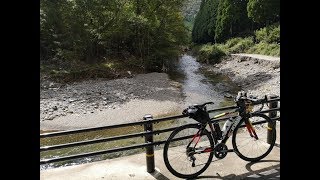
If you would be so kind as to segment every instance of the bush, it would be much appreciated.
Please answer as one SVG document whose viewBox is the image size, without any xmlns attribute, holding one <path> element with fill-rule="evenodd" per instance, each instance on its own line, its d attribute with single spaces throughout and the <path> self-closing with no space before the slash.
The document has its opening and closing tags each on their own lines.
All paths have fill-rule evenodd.
<svg viewBox="0 0 320 180">
<path fill-rule="evenodd" d="M 231 53 L 242 53 L 246 51 L 251 48 L 254 44 L 253 39 L 252 37 L 249 37 L 245 38 L 237 38 L 237 43 L 233 45 L 233 46 L 229 48 L 228 52 Z M 228 43 L 229 42 L 225 43 L 228 44 Z M 232 39 L 231 40 L 232 42 Z"/>
<path fill-rule="evenodd" d="M 255 32 L 256 39 L 258 42 L 275 43 L 280 43 L 280 25 L 271 25 L 260 29 L 256 31 Z"/>
<path fill-rule="evenodd" d="M 212 44 L 198 45 L 193 45 L 192 50 L 196 56 L 198 56 L 199 61 L 212 64 L 220 62 L 221 57 L 231 53 L 246 53 L 259 54 L 273 56 L 280 56 L 280 27 L 279 23 L 278 23 L 265 27 L 255 31 L 255 37 L 250 36 L 244 38 L 238 37 L 227 40 L 224 44 L 218 44 L 210 45 Z M 255 45 L 254 37 L 257 41 Z"/>
<path fill-rule="evenodd" d="M 219 63 L 222 57 L 226 55 L 226 53 L 217 45 L 212 45 L 206 44 L 201 47 L 199 51 L 199 61 L 201 62 L 205 62 L 209 64 L 212 64 Z"/>
<path fill-rule="evenodd" d="M 225 52 L 226 54 L 235 53 L 242 53 L 246 51 L 251 48 L 254 44 L 253 39 L 253 37 L 242 38 L 238 37 L 237 38 L 233 38 L 228 40 L 225 44 L 216 44 L 218 48 L 219 48 Z"/>
<path fill-rule="evenodd" d="M 239 43 L 240 40 L 241 42 L 241 38 L 239 37 L 235 38 L 233 38 L 226 41 L 225 46 L 228 48 L 230 48 L 234 46 Z"/>
<path fill-rule="evenodd" d="M 197 56 L 198 56 L 198 54 L 203 45 L 195 44 L 191 44 L 190 46 L 192 55 Z"/>
<path fill-rule="evenodd" d="M 275 43 L 270 44 L 265 42 L 261 42 L 257 44 L 256 44 L 247 51 L 247 53 L 258 54 L 260 54 L 272 56 L 280 56 L 280 45 Z"/>
</svg>

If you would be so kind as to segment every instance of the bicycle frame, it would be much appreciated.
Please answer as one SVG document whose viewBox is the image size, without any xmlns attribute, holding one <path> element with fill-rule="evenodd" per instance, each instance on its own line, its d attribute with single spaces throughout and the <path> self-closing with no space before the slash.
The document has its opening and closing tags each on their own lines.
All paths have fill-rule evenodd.
<svg viewBox="0 0 320 180">
<path fill-rule="evenodd" d="M 221 139 L 221 143 L 225 144 L 240 121 L 244 118 L 245 118 L 245 124 L 251 137 L 253 137 L 256 139 L 258 139 L 258 137 L 256 133 L 254 128 L 253 128 L 252 124 L 248 118 L 250 115 L 249 113 L 241 114 L 243 115 L 238 115 L 235 120 L 230 126 L 231 126 L 227 131 L 223 137 L 217 137 L 217 135 L 215 133 L 216 131 L 213 126 L 214 122 L 211 122 L 213 120 L 218 118 L 223 117 L 236 112 L 239 111 L 238 109 L 234 111 L 225 112 L 217 115 L 210 119 L 210 120 L 211 121 L 205 124 L 201 124 L 202 126 L 199 131 L 195 134 L 191 141 L 188 143 L 187 148 L 189 148 L 189 147 L 194 140 L 196 140 L 196 142 L 193 148 L 195 148 L 199 141 L 200 141 L 201 135 L 200 137 L 201 134 L 207 126 L 208 124 L 211 132 L 210 133 L 213 138 L 215 145 L 215 147 L 205 147 L 207 148 L 202 149 L 199 151 L 195 151 L 194 154 L 197 154 L 210 152 L 215 151 L 218 143 L 218 139 Z"/>
<path fill-rule="evenodd" d="M 195 124 L 188 124 L 180 127 L 173 131 L 165 144 L 163 154 L 165 164 L 169 171 L 174 175 L 181 178 L 193 178 L 198 176 L 208 168 L 213 158 L 222 159 L 226 157 L 229 152 L 233 152 L 245 161 L 254 162 L 261 160 L 271 152 L 276 140 L 276 129 L 272 123 L 272 119 L 264 114 L 268 111 L 262 111 L 264 103 L 268 103 L 266 95 L 264 99 L 258 99 L 251 96 L 247 97 L 246 93 L 240 91 L 235 99 L 236 106 L 231 107 L 236 111 L 230 110 L 211 117 L 206 106 L 208 104 L 213 104 L 213 102 L 207 102 L 200 105 L 196 104 L 191 106 L 183 110 L 182 114 L 199 122 Z M 229 149 L 226 143 L 232 135 L 232 143 L 232 149 Z M 259 110 L 253 107 L 258 104 L 262 104 Z M 222 122 L 228 119 L 224 125 L 221 132 Z M 185 164 L 182 166 L 176 166 L 179 162 Z M 186 161 L 191 162 L 190 164 L 186 164 Z M 177 143 L 172 142 L 183 140 Z M 265 131 L 267 129 L 267 138 Z M 260 145 L 265 148 L 261 149 Z M 201 154 L 209 152 L 209 154 Z M 226 110 L 231 108 L 224 108 Z M 200 166 L 198 168 L 191 168 Z"/>
</svg>

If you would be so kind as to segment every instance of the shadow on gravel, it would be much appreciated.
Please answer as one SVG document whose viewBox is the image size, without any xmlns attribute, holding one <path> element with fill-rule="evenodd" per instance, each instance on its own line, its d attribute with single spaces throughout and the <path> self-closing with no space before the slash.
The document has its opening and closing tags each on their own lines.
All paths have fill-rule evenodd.
<svg viewBox="0 0 320 180">
<path fill-rule="evenodd" d="M 265 72 L 256 72 L 256 73 L 249 75 L 244 78 L 238 78 L 235 82 L 236 84 L 241 86 L 242 87 L 253 88 L 262 83 L 273 78 L 273 75 Z M 231 71 L 233 70 L 231 69 L 226 69 L 223 71 L 227 72 L 227 75 L 231 77 L 233 77 L 237 75 Z"/>
</svg>

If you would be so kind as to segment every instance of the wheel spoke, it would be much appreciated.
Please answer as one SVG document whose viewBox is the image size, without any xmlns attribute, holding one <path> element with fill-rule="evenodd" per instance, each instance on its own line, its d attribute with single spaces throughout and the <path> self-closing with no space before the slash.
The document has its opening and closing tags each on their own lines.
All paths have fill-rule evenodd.
<svg viewBox="0 0 320 180">
<path fill-rule="evenodd" d="M 183 128 L 178 129 L 172 133 L 172 134 L 165 145 L 164 152 L 166 155 L 164 156 L 165 160 L 165 164 L 170 172 L 179 177 L 184 178 L 188 177 L 192 177 L 204 171 L 208 166 L 211 162 L 214 153 L 204 153 L 194 154 L 193 157 L 195 158 L 194 162 L 196 166 L 192 167 L 192 160 L 187 155 L 188 150 L 191 152 L 196 150 L 196 149 L 214 146 L 212 138 L 208 132 L 206 131 L 202 134 L 198 143 L 195 147 L 195 142 L 191 142 L 190 147 L 194 147 L 194 149 L 190 149 L 186 148 L 186 147 L 192 139 L 192 138 L 187 139 L 182 141 L 176 141 L 174 142 L 170 139 L 175 139 L 180 137 L 192 135 L 196 134 L 199 131 L 198 126 L 191 125 Z"/>
<path fill-rule="evenodd" d="M 252 125 L 254 130 L 258 137 L 258 139 L 255 139 L 251 137 L 247 137 L 249 136 L 249 132 L 246 130 L 242 130 L 242 128 L 239 128 L 235 129 L 233 140 L 232 142 L 235 150 L 241 158 L 248 161 L 252 161 L 259 160 L 267 155 L 271 150 L 274 144 L 274 141 L 271 145 L 267 143 L 267 136 L 268 130 L 266 127 L 267 123 L 263 123 L 265 124 L 260 124 Z M 264 117 L 257 115 L 252 116 L 249 121 L 253 124 L 255 123 L 253 122 L 267 121 Z M 272 131 L 273 135 L 274 134 L 275 128 L 273 128 Z M 240 123 L 243 124 L 245 123 Z"/>
</svg>

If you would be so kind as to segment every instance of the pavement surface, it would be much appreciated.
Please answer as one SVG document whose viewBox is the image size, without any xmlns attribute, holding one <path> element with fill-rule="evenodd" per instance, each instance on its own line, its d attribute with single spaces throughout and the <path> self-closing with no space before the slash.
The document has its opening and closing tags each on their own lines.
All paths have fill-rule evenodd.
<svg viewBox="0 0 320 180">
<path fill-rule="evenodd" d="M 40 180 L 90 180 L 106 179 L 115 180 L 119 179 L 140 180 L 158 180 L 179 179 L 170 173 L 165 166 L 163 159 L 163 151 L 158 149 L 155 153 L 155 172 L 149 174 L 146 170 L 146 156 L 144 153 L 96 162 L 71 166 L 51 169 L 44 170 L 40 171 Z M 277 138 L 276 145 L 268 156 L 259 162 L 253 163 L 242 160 L 233 152 L 228 153 L 224 159 L 219 160 L 214 158 L 212 162 L 206 171 L 200 175 L 197 179 L 280 179 L 280 123 L 278 123 L 277 132 Z M 229 149 L 232 147 L 230 139 L 227 143 Z"/>
</svg>

